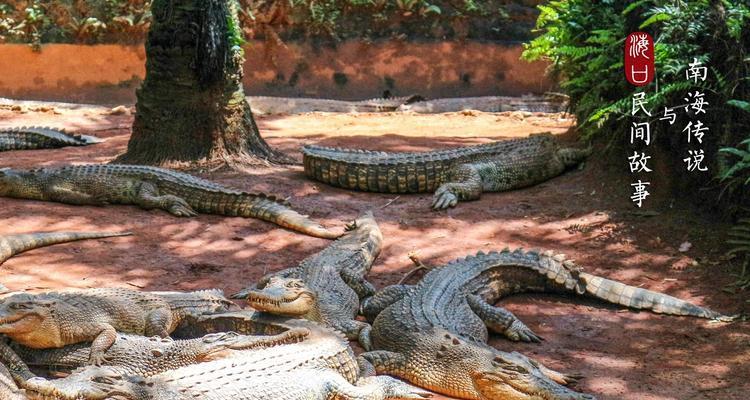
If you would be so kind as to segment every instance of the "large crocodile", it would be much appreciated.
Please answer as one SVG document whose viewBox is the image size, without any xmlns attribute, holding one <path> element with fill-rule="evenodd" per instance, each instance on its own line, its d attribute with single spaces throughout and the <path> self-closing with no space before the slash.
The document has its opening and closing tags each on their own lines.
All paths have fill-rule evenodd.
<svg viewBox="0 0 750 400">
<path fill-rule="evenodd" d="M 283 227 L 317 237 L 334 238 L 339 236 L 290 208 L 287 202 L 262 193 L 249 193 L 230 188 L 187 174 L 157 167 L 109 164 L 92 164 L 45 169 L 23 170 L 0 169 L 0 196 L 57 202 L 78 205 L 133 204 L 146 209 L 160 208 L 181 217 L 195 216 L 197 212 L 230 216 L 238 216 L 256 218 L 274 223 Z"/>
<path fill-rule="evenodd" d="M 102 140 L 92 136 L 73 134 L 67 132 L 56 128 L 33 126 L 29 127 L 23 126 L 24 127 L 6 128 L 0 128 L 0 151 L 39 149 L 58 148 L 68 146 L 84 146 L 102 142 Z"/>
<path fill-rule="evenodd" d="M 382 246 L 382 234 L 370 211 L 358 218 L 347 227 L 347 233 L 320 252 L 304 260 L 299 266 L 281 271 L 262 278 L 259 283 L 232 296 L 234 298 L 246 298 L 250 306 L 258 310 L 276 314 L 298 316 L 325 324 L 342 332 L 350 339 L 366 338 L 370 327 L 367 323 L 355 320 L 359 309 L 359 300 L 374 294 L 374 287 L 365 280 L 365 276 L 369 271 Z M 369 348 L 369 342 L 359 340 L 365 348 Z"/>
<path fill-rule="evenodd" d="M 418 153 L 393 153 L 332 148 L 311 145 L 303 146 L 304 169 L 307 176 L 322 182 L 343 188 L 385 193 L 412 193 L 435 192 L 432 206 L 436 209 L 452 208 L 460 201 L 479 199 L 482 192 L 504 191 L 533 185 L 560 175 L 567 168 L 577 165 L 587 157 L 591 150 L 560 147 L 550 133 L 532 135 L 526 138 L 508 140 L 453 149 Z"/>
<path fill-rule="evenodd" d="M 0 397 L 3 400 L 97 400 L 112 399 L 111 395 L 116 392 L 117 386 L 105 382 L 106 378 L 95 381 L 90 381 L 80 384 L 80 379 L 64 379 L 50 380 L 37 377 L 11 348 L 0 340 L 0 369 L 8 374 L 0 373 L 3 383 L 0 383 L 0 395 L 9 395 Z M 106 377 L 117 377 L 116 371 L 103 371 Z M 7 385 L 7 390 L 1 385 Z"/>
<path fill-rule="evenodd" d="M 583 272 L 572 262 L 550 252 L 545 253 L 503 250 L 460 259 L 431 271 L 415 286 L 391 286 L 363 304 L 367 314 L 376 316 L 372 330 L 372 345 L 377 350 L 363 355 L 380 372 L 403 378 L 419 386 L 458 398 L 490 400 L 535 399 L 553 400 L 591 399 L 591 396 L 577 393 L 561 385 L 570 381 L 566 376 L 546 369 L 538 363 L 519 354 L 501 352 L 487 345 L 487 328 L 514 340 L 537 341 L 538 337 L 509 311 L 492 305 L 501 297 L 521 292 L 542 291 L 584 295 L 632 308 L 649 310 L 659 313 L 726 320 L 723 315 L 664 294 L 630 286 Z"/>
<path fill-rule="evenodd" d="M 309 330 L 302 328 L 296 328 L 274 335 L 244 335 L 233 332 L 226 332 L 209 334 L 194 339 L 174 340 L 170 338 L 146 337 L 133 335 L 119 334 L 115 342 L 105 353 L 106 358 L 103 364 L 120 373 L 149 377 L 170 370 L 194 364 L 216 360 L 231 355 L 233 351 L 245 351 L 271 347 L 299 342 L 307 337 Z M 70 345 L 57 349 L 34 349 L 13 343 L 9 344 L 28 366 L 68 371 L 88 365 L 91 343 L 82 343 Z"/>
<path fill-rule="evenodd" d="M 217 400 L 323 400 L 331 399 L 348 400 L 420 399 L 430 397 L 428 393 L 387 376 L 359 377 L 357 362 L 347 341 L 333 331 L 311 322 L 269 318 L 252 313 L 205 316 L 195 329 L 202 330 L 201 335 L 211 330 L 250 327 L 244 333 L 249 334 L 258 330 L 258 324 L 270 324 L 277 328 L 305 327 L 311 332 L 305 339 L 297 343 L 266 349 L 236 352 L 230 358 L 184 367 L 146 378 L 129 375 L 121 375 L 109 368 L 91 367 L 76 371 L 68 377 L 54 381 L 27 379 L 24 387 L 31 387 L 40 393 L 53 392 L 59 388 L 77 387 L 84 400 L 95 400 L 103 389 L 108 397 L 131 400 L 192 400 L 196 399 Z"/>
<path fill-rule="evenodd" d="M 93 365 L 105 362 L 105 351 L 115 342 L 118 332 L 165 337 L 175 329 L 182 320 L 189 316 L 206 313 L 227 311 L 232 304 L 218 291 L 202 291 L 186 293 L 170 292 L 143 292 L 119 289 L 94 289 L 43 293 L 39 294 L 17 293 L 0 300 L 0 332 L 20 344 L 37 349 L 52 348 L 83 342 L 92 342 L 89 360 Z"/>
<path fill-rule="evenodd" d="M 9 235 L 0 236 L 0 265 L 12 257 L 23 252 L 34 249 L 51 245 L 81 240 L 123 236 L 128 236 L 133 234 L 129 232 L 51 232 L 47 233 L 36 233 Z"/>
</svg>

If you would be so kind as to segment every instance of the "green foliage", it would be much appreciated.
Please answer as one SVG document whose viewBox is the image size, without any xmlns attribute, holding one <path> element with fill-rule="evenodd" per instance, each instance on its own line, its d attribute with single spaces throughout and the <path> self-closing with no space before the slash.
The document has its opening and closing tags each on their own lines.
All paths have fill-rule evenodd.
<svg viewBox="0 0 750 400">
<path fill-rule="evenodd" d="M 585 0 L 558 0 L 539 6 L 541 12 L 535 28 L 542 34 L 526 45 L 523 57 L 528 60 L 546 59 L 551 63 L 550 72 L 560 79 L 562 89 L 571 97 L 571 108 L 578 118 L 580 130 L 585 138 L 621 139 L 631 121 L 630 110 L 632 94 L 637 90 L 646 92 L 649 108 L 657 114 L 667 108 L 682 105 L 685 92 L 698 90 L 709 95 L 712 107 L 702 122 L 711 125 L 714 155 L 720 147 L 730 146 L 742 141 L 749 118 L 736 112 L 726 112 L 718 105 L 733 104 L 731 98 L 747 98 L 750 94 L 750 67 L 747 52 L 750 47 L 750 6 L 739 0 L 710 1 L 646 0 L 627 2 L 608 0 L 593 2 Z M 637 89 L 627 83 L 623 73 L 623 46 L 627 33 L 638 30 L 648 30 L 655 38 L 655 60 L 658 76 L 656 82 L 645 88 Z M 709 78 L 704 82 L 686 81 L 684 73 L 694 58 L 710 67 Z M 668 126 L 651 117 L 653 135 L 662 137 L 662 144 L 672 145 L 674 151 L 684 150 L 679 141 L 669 139 Z M 726 173 L 728 167 L 717 161 L 716 167 L 720 174 Z"/>
<path fill-rule="evenodd" d="M 373 39 L 389 37 L 432 38 L 525 39 L 530 37 L 531 21 L 525 21 L 523 11 L 518 13 L 519 18 L 512 20 L 506 11 L 507 6 L 526 7 L 522 0 L 455 1 L 449 0 L 239 0 L 237 9 L 240 25 L 232 32 L 243 33 L 248 37 L 280 40 L 310 38 L 336 41 L 349 38 L 368 38 Z M 144 41 L 151 19 L 150 0 L 8 0 L 0 4 L 0 42 L 11 42 L 39 44 L 49 42 L 97 43 L 140 43 Z M 236 44 L 242 35 L 237 34 L 232 39 Z"/>
<path fill-rule="evenodd" d="M 656 149 L 680 161 L 689 148 L 681 131 L 688 120 L 683 114 L 672 127 L 657 120 L 665 108 L 681 106 L 688 91 L 698 90 L 706 94 L 710 106 L 699 119 L 711 129 L 703 144 L 713 176 L 686 173 L 679 162 L 670 176 L 676 188 L 691 191 L 677 194 L 694 197 L 694 190 L 699 187 L 722 189 L 704 193 L 713 193 L 728 214 L 738 216 L 738 222 L 729 234 L 732 254 L 744 257 L 744 272 L 750 262 L 750 219 L 742 217 L 750 198 L 750 61 L 750 5 L 744 0 L 643 0 L 632 2 L 613 1 L 559 0 L 540 6 L 541 14 L 537 21 L 537 30 L 542 34 L 525 46 L 524 58 L 531 60 L 545 59 L 551 62 L 550 72 L 560 78 L 562 89 L 570 96 L 572 111 L 576 114 L 581 132 L 585 138 L 606 141 L 621 149 L 630 143 L 625 139 L 633 118 L 630 113 L 632 95 L 637 91 L 645 91 L 652 116 L 650 120 L 652 137 L 656 137 Z M 651 33 L 655 40 L 656 81 L 649 86 L 637 89 L 627 84 L 623 71 L 623 54 L 624 40 L 628 33 L 642 30 Z M 686 81 L 685 71 L 695 58 L 710 68 L 706 82 Z M 743 279 L 750 281 L 743 272 Z"/>
<path fill-rule="evenodd" d="M 65 0 L 15 0 L 0 5 L 0 42 L 12 42 L 29 43 L 37 46 L 42 43 L 49 42 L 98 43 L 116 40 L 122 43 L 138 43 L 144 40 L 151 19 L 150 0 L 107 0 L 87 1 Z"/>
</svg>

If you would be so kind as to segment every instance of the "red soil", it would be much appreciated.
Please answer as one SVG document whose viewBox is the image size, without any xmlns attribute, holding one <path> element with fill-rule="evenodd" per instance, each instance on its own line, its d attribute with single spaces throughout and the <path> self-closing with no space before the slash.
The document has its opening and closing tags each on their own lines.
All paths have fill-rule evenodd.
<svg viewBox="0 0 750 400">
<path fill-rule="evenodd" d="M 467 254 L 506 247 L 547 248 L 564 252 L 591 272 L 645 288 L 662 291 L 726 313 L 748 312 L 748 292 L 733 294 L 721 290 L 732 281 L 736 266 L 723 258 L 721 224 L 682 205 L 679 199 L 651 203 L 667 205 L 655 216 L 638 216 L 628 199 L 629 182 L 606 168 L 605 157 L 594 156 L 582 171 L 571 172 L 536 187 L 505 193 L 484 194 L 479 201 L 462 203 L 454 210 L 430 212 L 431 195 L 395 195 L 349 192 L 304 179 L 300 167 L 260 169 L 248 175 L 231 172 L 204 173 L 200 175 L 232 186 L 289 196 L 294 207 L 329 226 L 339 227 L 362 211 L 372 209 L 384 232 L 385 247 L 370 276 L 377 287 L 395 283 L 411 266 L 406 254 L 415 249 L 426 264 L 437 265 Z M 288 231 L 258 220 L 203 215 L 183 220 L 158 210 L 146 211 L 131 206 L 86 207 L 0 198 L 1 234 L 37 231 L 82 230 L 130 230 L 135 236 L 73 243 L 35 250 L 9 260 L 0 269 L 0 282 L 15 290 L 30 290 L 111 286 L 134 287 L 149 290 L 188 290 L 217 287 L 231 293 L 270 271 L 292 266 L 329 243 Z M 597 395 L 599 399 L 665 400 L 670 399 L 747 399 L 750 392 L 750 335 L 747 322 L 716 324 L 703 320 L 632 312 L 586 300 L 524 294 L 502 302 L 546 340 L 540 344 L 518 344 L 494 337 L 490 344 L 504 350 L 518 350 L 558 370 L 586 375 L 576 389 Z M 384 114 L 309 114 L 297 116 L 259 118 L 260 129 L 271 144 L 298 157 L 297 147 L 305 142 L 397 151 L 443 148 L 546 131 L 564 133 L 574 121 L 519 113 L 491 114 L 466 112 L 436 115 Z M 0 153 L 0 165 L 20 168 L 109 161 L 126 147 L 132 116 L 113 116 L 91 108 L 74 111 L 14 111 L 0 109 L 0 125 L 51 124 L 107 138 L 107 142 L 91 147 Z M 677 250 L 685 240 L 694 244 L 686 253 Z"/>
</svg>

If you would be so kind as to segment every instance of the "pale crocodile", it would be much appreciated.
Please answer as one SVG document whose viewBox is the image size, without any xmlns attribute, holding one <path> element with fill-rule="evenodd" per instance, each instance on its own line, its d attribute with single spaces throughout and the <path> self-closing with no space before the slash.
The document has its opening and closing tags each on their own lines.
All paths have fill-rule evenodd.
<svg viewBox="0 0 750 400">
<path fill-rule="evenodd" d="M 350 339 L 366 338 L 370 328 L 369 324 L 355 319 L 359 309 L 359 299 L 373 295 L 374 287 L 364 279 L 382 248 L 382 234 L 371 212 L 366 212 L 347 227 L 347 233 L 320 252 L 304 260 L 299 266 L 274 273 L 261 279 L 257 284 L 232 296 L 234 298 L 246 298 L 250 306 L 258 310 L 283 315 L 298 316 L 322 323 L 344 333 Z M 369 348 L 369 343 L 359 340 L 365 348 Z"/>
<path fill-rule="evenodd" d="M 142 292 L 126 289 L 93 289 L 43 293 L 39 294 L 17 293 L 0 300 L 0 332 L 20 344 L 36 349 L 57 348 L 81 342 L 92 342 L 88 361 L 93 364 L 102 364 L 106 359 L 105 352 L 115 342 L 118 332 L 152 336 L 167 337 L 186 317 L 207 313 L 227 311 L 233 304 L 218 291 L 202 291 L 186 293 L 172 292 Z"/>
<path fill-rule="evenodd" d="M 292 321 L 288 324 L 282 319 L 268 319 L 252 313 L 235 313 L 223 315 L 204 317 L 202 322 L 195 325 L 199 329 L 253 326 L 259 323 L 269 323 L 281 328 L 304 325 L 310 332 L 309 336 L 301 342 L 269 349 L 262 349 L 249 352 L 236 352 L 234 357 L 185 367 L 146 378 L 129 375 L 121 375 L 107 367 L 89 367 L 76 371 L 66 378 L 50 381 L 36 378 L 26 379 L 24 386 L 43 394 L 47 392 L 56 393 L 62 388 L 77 388 L 83 400 L 98 400 L 103 391 L 107 398 L 125 400 L 192 400 L 196 399 L 215 400 L 357 400 L 422 399 L 431 394 L 387 376 L 359 377 L 357 361 L 346 340 L 332 331 L 310 322 Z"/>
<path fill-rule="evenodd" d="M 437 392 L 464 399 L 499 400 L 531 399 L 562 400 L 593 399 L 590 395 L 577 393 L 562 385 L 570 381 L 569 377 L 550 370 L 521 354 L 501 352 L 487 345 L 488 328 L 513 340 L 538 341 L 539 337 L 508 311 L 492 305 L 501 297 L 522 292 L 555 292 L 584 295 L 632 308 L 649 310 L 660 313 L 726 320 L 723 315 L 664 294 L 627 285 L 583 272 L 572 262 L 550 252 L 504 251 L 462 258 L 431 271 L 415 286 L 391 286 L 364 302 L 365 314 L 376 315 L 372 330 L 372 345 L 377 350 L 363 355 L 380 372 L 403 378 L 417 385 Z"/>
</svg>

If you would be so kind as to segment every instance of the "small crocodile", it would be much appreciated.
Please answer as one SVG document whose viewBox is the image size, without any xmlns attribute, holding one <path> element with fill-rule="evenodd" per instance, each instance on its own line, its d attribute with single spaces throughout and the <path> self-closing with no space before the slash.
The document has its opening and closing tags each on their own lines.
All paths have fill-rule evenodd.
<svg viewBox="0 0 750 400">
<path fill-rule="evenodd" d="M 550 370 L 521 354 L 501 352 L 487 345 L 488 328 L 513 340 L 538 341 L 539 337 L 510 312 L 493 304 L 502 297 L 521 292 L 551 292 L 584 295 L 631 308 L 649 310 L 659 313 L 726 320 L 723 315 L 664 294 L 627 285 L 583 272 L 572 262 L 550 252 L 505 251 L 482 253 L 452 262 L 431 271 L 415 286 L 391 286 L 364 302 L 365 314 L 376 315 L 372 329 L 372 345 L 378 350 L 362 355 L 375 366 L 377 372 L 401 377 L 417 385 L 437 392 L 464 399 L 501 400 L 525 399 L 566 400 L 592 399 L 592 396 L 574 392 L 562 385 L 572 381 L 568 376 Z"/>
<path fill-rule="evenodd" d="M 16 255 L 26 251 L 42 247 L 63 243 L 81 240 L 125 236 L 129 236 L 133 234 L 128 232 L 50 232 L 48 233 L 37 233 L 21 234 L 0 236 L 0 265 L 10 258 Z"/>
<path fill-rule="evenodd" d="M 68 377 L 53 381 L 39 381 L 42 385 L 35 389 L 45 394 L 45 389 L 53 392 L 60 387 L 68 388 L 75 387 L 83 394 L 82 399 L 92 400 L 88 393 L 99 395 L 102 389 L 106 389 L 109 397 L 130 400 L 318 400 L 338 399 L 347 400 L 426 399 L 430 394 L 387 376 L 359 377 L 357 362 L 347 341 L 335 332 L 311 322 L 258 317 L 257 313 L 235 313 L 202 317 L 198 327 L 203 329 L 251 326 L 254 332 L 259 324 L 272 324 L 279 328 L 290 328 L 303 326 L 311 332 L 305 339 L 297 343 L 266 349 L 235 352 L 233 357 L 181 368 L 146 378 L 129 375 L 122 375 L 107 367 L 89 367 L 76 371 Z M 26 379 L 34 385 L 38 380 Z"/>
<path fill-rule="evenodd" d="M 590 149 L 579 149 L 560 147 L 549 133 L 532 135 L 528 137 L 452 149 L 418 153 L 395 153 L 342 149 L 308 145 L 302 147 L 305 173 L 308 177 L 337 187 L 383 193 L 412 193 L 435 192 L 432 205 L 436 210 L 455 206 L 460 201 L 479 199 L 482 192 L 497 192 L 530 186 L 545 181 L 561 174 L 568 168 L 580 164 L 590 153 Z"/>
<path fill-rule="evenodd" d="M 375 288 L 364 279 L 382 248 L 382 234 L 371 212 L 367 212 L 358 218 L 347 227 L 347 233 L 320 252 L 304 260 L 299 266 L 271 274 L 261 279 L 257 285 L 239 292 L 231 297 L 236 298 L 246 298 L 250 306 L 258 310 L 281 315 L 298 316 L 324 324 L 342 332 L 350 339 L 366 338 L 370 327 L 367 323 L 355 320 L 359 309 L 359 300 L 374 294 Z M 369 343 L 360 341 L 364 348 L 369 348 Z"/>
<path fill-rule="evenodd" d="M 160 208 L 180 217 L 196 216 L 198 211 L 202 213 L 256 218 L 313 236 L 332 239 L 339 236 L 290 208 L 287 202 L 262 193 L 251 193 L 225 187 L 191 175 L 162 168 L 146 166 L 107 164 L 92 164 L 45 169 L 23 170 L 0 169 L 0 196 L 47 201 L 78 205 L 133 204 L 146 209 Z"/>
<path fill-rule="evenodd" d="M 294 343 L 304 340 L 310 332 L 306 328 L 296 328 L 274 335 L 243 335 L 233 332 L 213 333 L 194 339 L 174 340 L 170 338 L 148 337 L 118 334 L 116 341 L 105 353 L 106 361 L 102 364 L 120 373 L 148 377 L 167 371 L 194 364 L 211 361 L 226 357 L 234 351 L 243 351 L 259 349 Z M 68 371 L 88 365 L 91 343 L 82 343 L 70 345 L 57 349 L 35 349 L 11 343 L 13 349 L 28 366 Z"/>
<path fill-rule="evenodd" d="M 414 102 L 402 105 L 398 107 L 398 111 L 408 111 L 418 113 L 437 113 L 456 112 L 466 110 L 472 110 L 493 113 L 519 111 L 524 112 L 558 113 L 565 111 L 568 105 L 566 98 L 556 98 L 553 96 L 525 96 L 519 97 L 497 96 L 484 96 L 482 97 L 454 98 L 445 98 Z"/>
<path fill-rule="evenodd" d="M 258 96 L 251 96 L 246 98 L 252 106 L 253 111 L 265 114 L 293 114 L 309 112 L 335 112 L 339 113 L 356 112 L 390 112 L 398 110 L 402 106 L 424 100 L 424 98 L 418 95 L 371 99 L 359 101 L 347 101 L 326 99 L 308 98 L 293 98 Z"/>
<path fill-rule="evenodd" d="M 232 304 L 218 291 L 202 291 L 186 293 L 170 292 L 141 292 L 128 289 L 111 288 L 107 289 L 92 289 L 35 294 L 19 293 L 0 299 L 0 332 L 22 345 L 38 349 L 57 348 L 81 342 L 92 342 L 89 363 L 100 365 L 106 361 L 105 352 L 115 342 L 118 332 L 152 336 L 166 337 L 188 316 L 206 313 L 227 311 Z"/>
<path fill-rule="evenodd" d="M 72 134 L 60 129 L 48 127 L 30 126 L 31 127 L 22 126 L 24 127 L 6 128 L 0 128 L 0 151 L 19 150 L 42 149 L 57 148 L 69 146 L 84 146 L 102 142 L 103 140 L 92 136 Z"/>
</svg>

